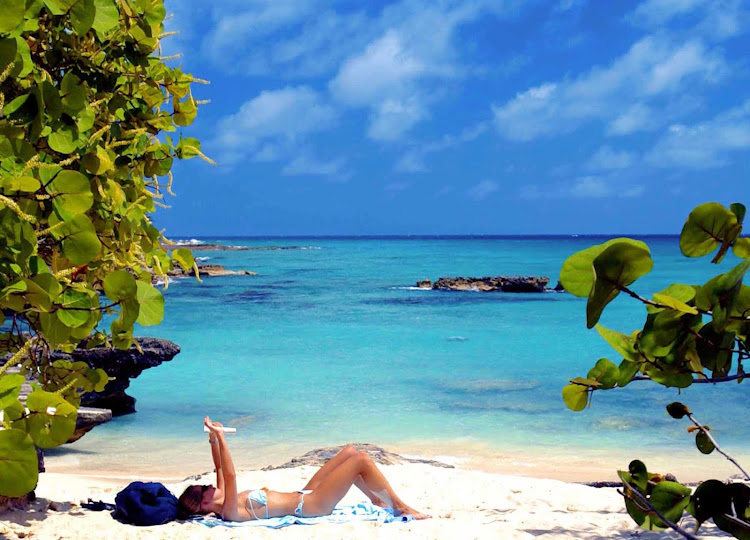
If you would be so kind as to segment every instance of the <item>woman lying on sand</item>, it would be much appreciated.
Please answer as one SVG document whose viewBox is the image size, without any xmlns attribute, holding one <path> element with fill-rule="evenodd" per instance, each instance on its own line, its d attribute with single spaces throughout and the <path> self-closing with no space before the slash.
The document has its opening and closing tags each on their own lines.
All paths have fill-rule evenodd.
<svg viewBox="0 0 750 540">
<path fill-rule="evenodd" d="M 429 516 L 416 511 L 404 503 L 395 493 L 379 469 L 366 453 L 357 451 L 353 446 L 347 446 L 315 473 L 303 490 L 291 493 L 271 491 L 266 489 L 238 492 L 234 467 L 221 422 L 212 422 L 207 415 L 203 422 L 209 430 L 209 440 L 217 478 L 217 486 L 203 485 L 194 485 L 187 487 L 179 499 L 179 519 L 186 519 L 189 515 L 214 513 L 225 520 L 238 521 L 292 515 L 303 517 L 315 517 L 330 514 L 335 506 L 346 494 L 352 485 L 356 485 L 375 505 L 392 508 L 395 515 L 410 515 L 416 519 L 425 519 Z"/>
</svg>

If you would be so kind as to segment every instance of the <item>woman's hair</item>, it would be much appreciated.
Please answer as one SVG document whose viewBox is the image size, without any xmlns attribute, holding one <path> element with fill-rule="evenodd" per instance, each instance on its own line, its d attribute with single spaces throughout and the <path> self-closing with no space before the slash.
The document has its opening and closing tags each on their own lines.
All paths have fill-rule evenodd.
<svg viewBox="0 0 750 540">
<path fill-rule="evenodd" d="M 200 506 L 203 493 L 208 486 L 196 485 L 189 485 L 178 499 L 178 519 L 185 520 L 191 515 L 200 513 Z"/>
</svg>

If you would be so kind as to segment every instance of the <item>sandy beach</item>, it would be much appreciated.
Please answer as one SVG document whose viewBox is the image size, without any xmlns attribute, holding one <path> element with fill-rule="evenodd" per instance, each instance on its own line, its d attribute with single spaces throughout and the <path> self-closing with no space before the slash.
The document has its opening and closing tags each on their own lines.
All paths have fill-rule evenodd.
<svg viewBox="0 0 750 540">
<path fill-rule="evenodd" d="M 0 515 L 0 538 L 70 539 L 233 538 L 272 538 L 276 539 L 341 538 L 479 539 L 628 538 L 679 538 L 675 533 L 648 533 L 638 529 L 624 510 L 623 498 L 612 488 L 598 488 L 556 480 L 513 476 L 463 468 L 445 468 L 422 464 L 380 466 L 396 491 L 412 506 L 431 515 L 432 519 L 416 522 L 382 524 L 362 522 L 340 524 L 296 525 L 277 530 L 259 527 L 233 529 L 218 527 L 213 529 L 197 523 L 174 522 L 156 527 L 137 527 L 118 523 L 107 511 L 96 512 L 83 509 L 78 504 L 89 499 L 113 502 L 118 491 L 134 480 L 154 481 L 154 477 L 148 478 L 46 472 L 41 475 L 37 491 L 37 500 L 24 509 L 15 509 Z M 317 469 L 311 466 L 267 471 L 240 471 L 238 485 L 247 487 L 268 486 L 279 491 L 299 489 Z M 214 482 L 214 474 L 204 474 L 198 479 L 161 479 L 171 491 L 178 494 L 189 484 Z M 701 531 L 701 538 L 718 538 L 727 536 L 708 524 Z M 342 504 L 367 500 L 357 489 L 349 491 Z"/>
</svg>

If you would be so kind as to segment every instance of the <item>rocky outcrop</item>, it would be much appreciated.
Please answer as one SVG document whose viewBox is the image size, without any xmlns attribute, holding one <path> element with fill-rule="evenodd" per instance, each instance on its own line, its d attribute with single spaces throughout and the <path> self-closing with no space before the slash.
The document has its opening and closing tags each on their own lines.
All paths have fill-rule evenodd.
<svg viewBox="0 0 750 540">
<path fill-rule="evenodd" d="M 418 281 L 416 287 L 440 290 L 473 291 L 496 291 L 517 293 L 532 292 L 544 292 L 549 281 L 549 277 L 519 276 L 498 276 L 494 277 L 442 277 L 433 283 L 429 280 Z"/>
<path fill-rule="evenodd" d="M 213 277 L 233 275 L 249 275 L 254 276 L 258 274 L 252 271 L 242 270 L 232 271 L 234 270 L 228 270 L 224 267 L 220 265 L 215 265 L 198 265 L 200 276 Z M 191 268 L 186 271 L 180 267 L 175 266 L 174 269 L 166 273 L 171 277 L 180 277 L 195 276 L 195 271 Z"/>
<path fill-rule="evenodd" d="M 557 292 L 564 292 L 565 290 L 565 288 L 559 279 L 556 285 L 553 290 Z"/>
<path fill-rule="evenodd" d="M 437 461 L 418 458 L 408 458 L 386 450 L 373 444 L 365 443 L 351 443 L 360 451 L 366 452 L 377 464 L 388 465 L 406 463 L 420 463 L 447 468 L 455 468 L 451 465 Z M 265 471 L 279 469 L 292 468 L 306 465 L 321 466 L 338 453 L 345 446 L 341 445 L 313 450 L 286 463 L 276 466 L 268 466 L 262 469 Z"/>
<path fill-rule="evenodd" d="M 97 347 L 89 349 L 79 348 L 69 354 L 57 352 L 52 353 L 52 360 L 63 359 L 74 361 L 83 361 L 93 368 L 101 368 L 112 378 L 103 392 L 92 392 L 82 395 L 81 406 L 110 409 L 114 417 L 135 412 L 135 399 L 124 392 L 129 386 L 130 380 L 137 377 L 145 370 L 159 365 L 164 362 L 171 361 L 180 351 L 179 346 L 171 341 L 156 338 L 144 337 L 136 338 L 141 348 L 142 353 L 133 345 L 127 350 L 112 349 L 105 347 Z"/>
</svg>

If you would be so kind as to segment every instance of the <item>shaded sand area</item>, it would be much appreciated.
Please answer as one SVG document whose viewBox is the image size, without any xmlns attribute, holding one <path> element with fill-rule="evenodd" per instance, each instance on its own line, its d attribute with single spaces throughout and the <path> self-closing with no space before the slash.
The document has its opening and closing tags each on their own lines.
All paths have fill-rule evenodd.
<svg viewBox="0 0 750 540">
<path fill-rule="evenodd" d="M 189 479 L 103 475 L 92 476 L 49 472 L 41 475 L 36 500 L 25 509 L 16 509 L 0 514 L 0 537 L 15 540 L 19 538 L 56 539 L 248 538 L 299 539 L 319 538 L 396 539 L 541 539 L 564 538 L 590 539 L 599 538 L 630 539 L 680 538 L 674 533 L 649 533 L 638 529 L 625 512 L 623 500 L 614 488 L 597 488 L 557 480 L 521 477 L 458 467 L 451 468 L 422 462 L 379 466 L 403 499 L 417 509 L 432 515 L 432 519 L 416 522 L 381 524 L 362 522 L 339 524 L 295 525 L 278 530 L 257 527 L 236 529 L 207 527 L 197 523 L 174 522 L 156 527 L 135 527 L 116 522 L 108 512 L 94 512 L 80 508 L 79 503 L 90 499 L 114 502 L 115 494 L 133 480 L 160 480 L 177 495 L 189 484 L 213 482 L 215 477 L 211 472 Z M 279 469 L 240 471 L 237 481 L 244 489 L 263 486 L 282 491 L 292 491 L 302 487 L 317 468 L 309 464 Z M 342 502 L 352 504 L 367 499 L 353 487 Z M 713 526 L 705 526 L 701 538 L 721 538 L 727 537 Z"/>
</svg>

